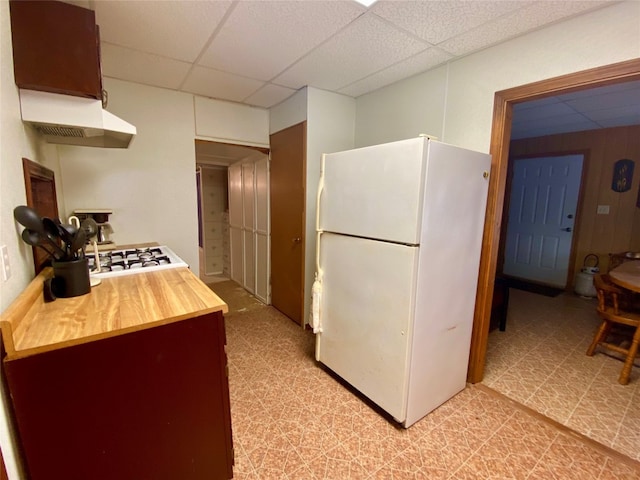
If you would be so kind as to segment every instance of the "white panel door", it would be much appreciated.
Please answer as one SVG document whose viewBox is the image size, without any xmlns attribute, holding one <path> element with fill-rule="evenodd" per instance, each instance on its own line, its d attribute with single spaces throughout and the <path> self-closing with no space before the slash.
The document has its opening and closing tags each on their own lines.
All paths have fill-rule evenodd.
<svg viewBox="0 0 640 480">
<path fill-rule="evenodd" d="M 254 167 L 253 163 L 241 163 L 242 175 L 242 190 L 243 224 L 244 254 L 243 262 L 244 264 L 244 271 L 243 276 L 244 280 L 243 285 L 249 292 L 254 293 L 255 289 L 255 248 L 254 244 L 255 224 L 255 195 L 254 172 Z"/>
<path fill-rule="evenodd" d="M 320 213 L 320 228 L 327 231 L 409 244 L 418 244 L 419 235 L 425 162 L 423 155 L 427 141 L 424 137 L 325 155 L 324 188 L 321 196 Z"/>
<path fill-rule="evenodd" d="M 230 271 L 231 279 L 244 286 L 244 246 L 243 229 L 235 227 L 229 227 L 230 237 Z"/>
<path fill-rule="evenodd" d="M 244 284 L 244 241 L 242 233 L 243 219 L 242 170 L 240 164 L 235 164 L 228 167 L 228 185 L 229 207 L 230 263 L 230 273 L 231 279 L 242 285 Z"/>
<path fill-rule="evenodd" d="M 398 421 L 404 421 L 406 405 L 408 346 L 411 333 L 415 294 L 414 286 L 418 252 L 418 248 L 414 247 L 341 235 L 326 233 L 320 239 L 320 260 L 322 275 L 321 320 L 323 332 L 316 335 L 316 358 L 393 416 Z"/>
<path fill-rule="evenodd" d="M 268 156 L 263 159 L 255 162 L 255 193 L 256 205 L 255 210 L 256 214 L 255 235 L 254 239 L 256 256 L 255 263 L 256 277 L 255 290 L 254 292 L 255 296 L 265 303 L 270 304 L 269 280 L 270 274 L 270 259 L 269 244 L 270 240 L 269 223 L 269 169 Z"/>
<path fill-rule="evenodd" d="M 244 244 L 244 269 L 243 276 L 244 280 L 243 285 L 246 290 L 252 293 L 255 293 L 256 276 L 255 263 L 255 251 L 254 232 L 245 229 L 243 230 Z"/>
<path fill-rule="evenodd" d="M 243 225 L 243 215 L 242 170 L 240 164 L 235 164 L 228 167 L 228 185 L 229 207 L 229 226 L 241 228 Z"/>
<path fill-rule="evenodd" d="M 545 157 L 515 160 L 514 164 L 507 229 L 503 270 L 505 274 L 562 288 L 566 286 L 576 210 L 582 173 L 583 155 L 568 155 L 555 157 Z"/>
</svg>

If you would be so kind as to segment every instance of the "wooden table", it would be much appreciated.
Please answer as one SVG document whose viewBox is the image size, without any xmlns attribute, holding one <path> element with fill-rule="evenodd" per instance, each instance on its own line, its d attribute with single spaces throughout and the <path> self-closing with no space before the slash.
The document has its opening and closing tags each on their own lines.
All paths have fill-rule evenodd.
<svg viewBox="0 0 640 480">
<path fill-rule="evenodd" d="M 622 287 L 637 293 L 640 293 L 640 260 L 636 260 L 632 261 L 627 261 L 621 264 L 610 271 L 609 275 L 612 282 Z"/>
</svg>

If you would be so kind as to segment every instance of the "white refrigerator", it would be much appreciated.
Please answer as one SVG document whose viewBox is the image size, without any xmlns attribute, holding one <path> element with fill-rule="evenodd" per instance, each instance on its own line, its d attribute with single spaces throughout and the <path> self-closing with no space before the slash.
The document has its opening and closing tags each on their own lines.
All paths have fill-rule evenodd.
<svg viewBox="0 0 640 480">
<path fill-rule="evenodd" d="M 407 428 L 465 388 L 490 168 L 490 156 L 439 142 L 425 137 L 407 140 L 324 155 L 318 195 L 316 280 L 314 284 L 311 323 L 316 333 L 316 359 L 349 383 Z"/>
</svg>

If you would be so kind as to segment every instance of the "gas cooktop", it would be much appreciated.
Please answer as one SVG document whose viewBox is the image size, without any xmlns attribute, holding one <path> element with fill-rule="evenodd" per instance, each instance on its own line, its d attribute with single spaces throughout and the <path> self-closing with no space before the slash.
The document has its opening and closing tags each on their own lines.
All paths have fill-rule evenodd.
<svg viewBox="0 0 640 480">
<path fill-rule="evenodd" d="M 136 248 L 99 252 L 100 273 L 98 272 L 94 256 L 88 250 L 87 255 L 91 276 L 101 278 L 124 275 L 128 275 L 172 268 L 187 267 L 189 266 L 167 246 L 159 246 L 155 247 Z"/>
</svg>

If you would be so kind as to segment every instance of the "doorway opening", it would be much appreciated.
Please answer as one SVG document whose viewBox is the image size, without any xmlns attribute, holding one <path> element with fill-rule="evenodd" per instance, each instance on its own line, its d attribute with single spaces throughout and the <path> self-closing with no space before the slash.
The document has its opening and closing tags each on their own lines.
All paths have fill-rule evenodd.
<svg viewBox="0 0 640 480">
<path fill-rule="evenodd" d="M 506 185 L 513 108 L 515 104 L 560 94 L 624 82 L 640 80 L 640 60 L 636 59 L 602 67 L 596 68 L 501 91 L 495 94 L 490 152 L 492 156 L 492 172 L 489 190 L 479 274 L 479 278 L 468 372 L 468 382 L 477 383 L 483 379 L 494 286 L 500 241 Z"/>
<path fill-rule="evenodd" d="M 200 266 L 199 277 L 207 284 L 233 280 L 265 303 L 269 304 L 269 253 L 270 245 L 268 193 L 269 189 L 268 168 L 269 150 L 265 148 L 195 139 L 196 159 L 196 179 L 198 199 L 198 217 Z"/>
</svg>

